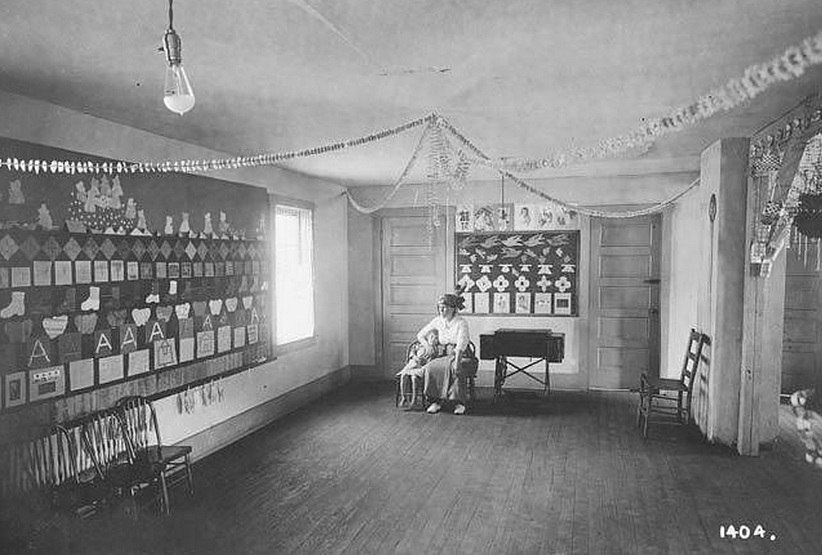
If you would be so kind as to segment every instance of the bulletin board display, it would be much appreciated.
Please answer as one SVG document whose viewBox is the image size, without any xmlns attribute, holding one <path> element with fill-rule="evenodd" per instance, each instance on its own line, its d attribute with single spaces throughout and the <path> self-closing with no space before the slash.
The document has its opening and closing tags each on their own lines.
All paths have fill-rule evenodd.
<svg viewBox="0 0 822 555">
<path fill-rule="evenodd" d="M 0 411 L 16 410 L 32 404 L 156 375 L 160 387 L 184 387 L 186 380 L 231 373 L 269 359 L 270 272 L 267 240 L 268 194 L 261 188 L 188 174 L 37 173 L 5 168 L 0 169 Z M 78 153 L 1 139 L 0 153 L 25 159 L 107 161 Z"/>
<path fill-rule="evenodd" d="M 465 314 L 499 316 L 578 316 L 578 278 L 580 234 L 578 230 L 561 231 L 475 233 L 457 233 L 455 241 L 456 249 L 455 282 L 464 288 Z"/>
</svg>

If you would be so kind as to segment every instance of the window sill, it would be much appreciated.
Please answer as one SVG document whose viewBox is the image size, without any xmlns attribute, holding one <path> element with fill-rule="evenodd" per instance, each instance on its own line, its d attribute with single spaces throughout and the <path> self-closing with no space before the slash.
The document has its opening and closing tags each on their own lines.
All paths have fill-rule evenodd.
<svg viewBox="0 0 822 555">
<path fill-rule="evenodd" d="M 309 337 L 292 341 L 282 344 L 277 345 L 277 349 L 276 351 L 278 356 L 287 353 L 301 350 L 315 345 L 318 341 L 318 337 L 315 335 Z"/>
</svg>

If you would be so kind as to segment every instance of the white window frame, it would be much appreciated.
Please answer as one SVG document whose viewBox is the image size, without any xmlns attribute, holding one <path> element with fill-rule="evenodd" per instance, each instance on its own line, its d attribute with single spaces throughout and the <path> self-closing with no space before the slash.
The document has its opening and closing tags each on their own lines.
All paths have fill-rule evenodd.
<svg viewBox="0 0 822 555">
<path fill-rule="evenodd" d="M 272 196 L 271 203 L 271 227 L 274 239 L 272 243 L 273 277 L 273 310 L 272 343 L 276 345 L 277 355 L 309 346 L 315 343 L 317 338 L 316 267 L 316 211 L 313 203 Z M 311 223 L 310 227 L 311 241 L 310 255 L 311 289 L 312 330 L 311 334 L 293 339 L 280 343 L 278 337 L 281 324 L 278 317 L 278 305 L 277 301 L 281 286 L 278 280 L 278 270 L 280 262 L 277 256 L 278 244 L 277 246 L 276 217 L 278 206 L 305 210 L 310 213 Z"/>
</svg>

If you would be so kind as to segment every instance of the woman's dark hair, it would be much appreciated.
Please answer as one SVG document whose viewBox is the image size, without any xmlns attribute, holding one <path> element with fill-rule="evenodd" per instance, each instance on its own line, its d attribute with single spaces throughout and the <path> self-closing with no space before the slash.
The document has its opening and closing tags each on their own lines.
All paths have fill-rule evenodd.
<svg viewBox="0 0 822 555">
<path fill-rule="evenodd" d="M 460 284 L 455 289 L 454 293 L 446 293 L 440 296 L 438 300 L 438 304 L 453 308 L 457 310 L 462 310 L 464 307 L 464 298 L 461 296 L 464 289 Z"/>
</svg>

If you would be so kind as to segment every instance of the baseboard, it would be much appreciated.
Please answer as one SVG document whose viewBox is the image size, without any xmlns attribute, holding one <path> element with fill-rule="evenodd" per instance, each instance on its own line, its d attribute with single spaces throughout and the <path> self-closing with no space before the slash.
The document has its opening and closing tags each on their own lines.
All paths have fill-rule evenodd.
<svg viewBox="0 0 822 555">
<path fill-rule="evenodd" d="M 230 418 L 208 429 L 191 436 L 179 443 L 192 446 L 192 460 L 198 460 L 216 452 L 294 411 L 310 403 L 316 399 L 339 388 L 351 379 L 351 368 L 346 366 L 309 383 L 294 389 L 282 395 Z"/>
<path fill-rule="evenodd" d="M 382 370 L 382 368 L 375 365 L 351 365 L 351 379 L 357 381 L 389 381 L 390 377 L 385 375 Z"/>
</svg>

